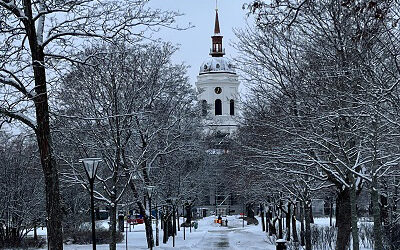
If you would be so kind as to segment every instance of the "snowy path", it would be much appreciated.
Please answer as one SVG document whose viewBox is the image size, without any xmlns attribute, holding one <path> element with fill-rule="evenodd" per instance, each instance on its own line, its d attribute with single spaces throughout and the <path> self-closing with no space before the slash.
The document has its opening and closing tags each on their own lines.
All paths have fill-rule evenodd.
<svg viewBox="0 0 400 250">
<path fill-rule="evenodd" d="M 209 230 L 201 242 L 197 245 L 198 249 L 230 249 L 230 244 L 228 236 L 229 231 L 227 230 Z"/>
<path fill-rule="evenodd" d="M 211 224 L 210 227 L 205 234 L 204 237 L 200 243 L 196 245 L 193 249 L 202 249 L 206 250 L 223 249 L 233 249 L 231 250 L 241 249 L 256 250 L 260 249 L 267 250 L 272 250 L 276 247 L 265 242 L 265 233 L 262 232 L 260 225 L 256 226 L 247 226 L 247 225 L 243 228 L 241 220 L 232 216 L 228 218 L 229 222 L 229 227 L 221 227 L 215 224 Z"/>
</svg>

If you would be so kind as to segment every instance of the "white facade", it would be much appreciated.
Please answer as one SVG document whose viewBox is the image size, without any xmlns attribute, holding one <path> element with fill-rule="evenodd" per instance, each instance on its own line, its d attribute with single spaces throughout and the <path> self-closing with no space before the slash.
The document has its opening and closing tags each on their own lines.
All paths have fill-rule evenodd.
<svg viewBox="0 0 400 250">
<path fill-rule="evenodd" d="M 200 103 L 207 102 L 207 115 L 205 116 L 204 123 L 206 132 L 210 132 L 233 133 L 237 127 L 236 117 L 238 116 L 239 108 L 239 93 L 238 91 L 240 83 L 232 65 L 228 59 L 221 57 L 217 58 L 209 58 L 201 67 L 200 73 L 197 78 L 196 86 L 199 92 L 198 99 Z M 217 100 L 221 101 L 222 114 L 219 114 L 216 105 Z M 225 69 L 222 65 L 231 65 L 229 69 Z M 203 69 L 207 66 L 207 72 Z"/>
</svg>

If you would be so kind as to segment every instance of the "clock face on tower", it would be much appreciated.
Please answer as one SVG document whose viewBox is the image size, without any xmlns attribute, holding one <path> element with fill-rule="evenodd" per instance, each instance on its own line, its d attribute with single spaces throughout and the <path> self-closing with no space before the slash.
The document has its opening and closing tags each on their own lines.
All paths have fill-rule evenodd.
<svg viewBox="0 0 400 250">
<path fill-rule="evenodd" d="M 222 92 L 222 88 L 220 87 L 216 87 L 215 89 L 215 93 L 218 94 L 220 94 Z"/>
</svg>

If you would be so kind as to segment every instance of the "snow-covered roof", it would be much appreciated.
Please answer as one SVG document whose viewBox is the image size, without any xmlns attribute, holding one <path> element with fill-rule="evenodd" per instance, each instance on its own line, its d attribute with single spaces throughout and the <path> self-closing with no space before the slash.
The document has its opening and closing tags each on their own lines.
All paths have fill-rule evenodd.
<svg viewBox="0 0 400 250">
<path fill-rule="evenodd" d="M 222 57 L 211 57 L 204 61 L 200 68 L 200 74 L 215 73 L 229 73 L 236 74 L 236 72 L 233 63 L 228 58 Z"/>
</svg>

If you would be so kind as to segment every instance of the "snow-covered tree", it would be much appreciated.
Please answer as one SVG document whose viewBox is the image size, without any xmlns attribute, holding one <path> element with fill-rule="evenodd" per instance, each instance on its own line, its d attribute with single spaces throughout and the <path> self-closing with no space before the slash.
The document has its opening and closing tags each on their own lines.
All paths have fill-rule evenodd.
<svg viewBox="0 0 400 250">
<path fill-rule="evenodd" d="M 149 10 L 146 6 L 147 0 L 100 1 L 88 0 L 69 1 L 49 0 L 28 1 L 0 0 L 0 52 L 0 83 L 1 93 L 0 115 L 8 120 L 17 120 L 33 130 L 36 134 L 44 177 L 46 196 L 46 208 L 48 220 L 48 241 L 50 249 L 62 249 L 62 222 L 60 199 L 58 168 L 54 157 L 50 127 L 50 111 L 49 99 L 51 95 L 49 91 L 58 82 L 60 73 L 66 68 L 65 63 L 76 62 L 83 63 L 85 59 L 78 56 L 83 45 L 90 43 L 94 39 L 110 40 L 123 32 L 131 41 L 143 37 L 149 29 L 173 24 L 176 13 Z"/>
<path fill-rule="evenodd" d="M 43 210 L 45 203 L 43 198 L 44 186 L 41 181 L 42 175 L 40 167 L 40 163 L 36 155 L 36 149 L 33 141 L 31 137 L 23 134 L 17 137 L 1 133 L 0 138 L 1 145 L 0 148 L 0 171 L 2 177 L 0 183 L 0 247 L 5 248 L 12 247 L 19 247 L 29 231 L 34 231 L 34 239 L 37 240 L 36 227 L 45 223 L 45 214 Z"/>
<path fill-rule="evenodd" d="M 147 186 L 156 186 L 161 195 L 163 184 L 175 183 L 175 179 L 165 172 L 175 173 L 177 169 L 171 168 L 179 161 L 173 157 L 179 153 L 187 157 L 185 152 L 190 150 L 197 126 L 197 112 L 195 102 L 195 94 L 188 84 L 185 66 L 171 64 L 171 57 L 176 49 L 168 44 L 139 44 L 132 46 L 122 42 L 117 42 L 110 46 L 98 45 L 87 49 L 86 53 L 98 55 L 87 60 L 87 65 L 76 65 L 66 77 L 60 89 L 57 115 L 61 128 L 59 138 L 69 138 L 61 140 L 61 145 L 64 143 L 74 145 L 83 157 L 98 155 L 104 159 L 105 168 L 99 170 L 96 197 L 99 201 L 104 201 L 111 209 L 111 230 L 114 249 L 116 242 L 116 221 L 117 205 L 121 200 L 127 188 L 130 188 L 140 212 L 144 216 L 149 247 L 153 247 L 153 241 L 148 198 L 145 191 Z M 79 171 L 72 162 L 73 171 L 67 169 L 64 175 L 67 181 L 78 182 L 85 179 L 79 177 Z M 64 152 L 63 158 L 67 161 L 72 158 L 64 155 L 69 153 Z"/>
<path fill-rule="evenodd" d="M 263 1 L 254 1 L 249 7 L 255 16 L 256 26 L 238 32 L 239 42 L 237 47 L 242 53 L 240 60 L 245 79 L 252 83 L 250 101 L 257 116 L 250 112 L 246 114 L 263 119 L 250 120 L 245 126 L 263 138 L 273 140 L 251 146 L 253 151 L 273 162 L 287 165 L 282 171 L 298 171 L 298 174 L 334 184 L 338 190 L 337 201 L 337 249 L 344 249 L 349 245 L 351 232 L 353 239 L 353 249 L 358 249 L 357 208 L 357 197 L 364 183 L 368 184 L 373 194 L 378 192 L 380 179 L 394 167 L 398 159 L 398 152 L 395 147 L 398 128 L 396 118 L 392 115 L 398 112 L 396 101 L 399 71 L 396 48 L 398 44 L 397 11 L 399 4 L 392 2 L 358 1 L 307 1 L 285 0 L 270 4 Z M 376 210 L 375 237 L 375 249 L 382 249 L 381 227 Z M 267 128 L 259 131 L 253 128 L 261 125 Z M 377 198 L 374 207 L 379 210 Z"/>
</svg>

